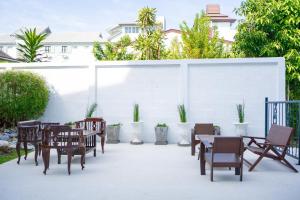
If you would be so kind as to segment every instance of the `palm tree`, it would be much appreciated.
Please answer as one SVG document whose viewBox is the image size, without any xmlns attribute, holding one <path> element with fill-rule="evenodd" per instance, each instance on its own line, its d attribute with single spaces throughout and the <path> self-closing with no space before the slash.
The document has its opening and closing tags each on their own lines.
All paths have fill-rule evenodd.
<svg viewBox="0 0 300 200">
<path fill-rule="evenodd" d="M 22 43 L 18 43 L 18 46 L 17 50 L 21 53 L 22 59 L 24 59 L 25 62 L 36 62 L 40 61 L 41 52 L 40 54 L 39 51 L 42 47 L 43 47 L 42 42 L 47 37 L 47 33 L 42 33 L 38 34 L 36 31 L 36 28 L 32 29 L 26 29 L 21 31 L 21 34 L 16 34 L 16 38 L 22 41 L 20 42 Z"/>
<path fill-rule="evenodd" d="M 141 9 L 140 9 L 138 13 L 138 25 L 142 28 L 140 29 L 145 30 L 149 31 L 149 28 L 154 26 L 156 22 L 156 8 L 153 8 L 145 7 Z"/>
</svg>

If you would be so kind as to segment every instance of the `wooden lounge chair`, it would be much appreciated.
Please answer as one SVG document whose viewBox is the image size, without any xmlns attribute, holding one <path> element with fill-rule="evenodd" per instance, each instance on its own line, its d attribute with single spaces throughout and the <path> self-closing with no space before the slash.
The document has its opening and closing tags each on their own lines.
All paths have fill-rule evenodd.
<svg viewBox="0 0 300 200">
<path fill-rule="evenodd" d="M 106 134 L 105 132 L 106 124 L 105 120 L 102 118 L 87 118 L 83 120 L 75 122 L 76 126 L 76 128 L 81 128 L 85 130 L 97 131 L 97 135 L 101 138 L 101 143 L 102 153 L 104 153 L 105 136 Z M 94 151 L 94 156 L 96 156 L 96 151 Z"/>
<path fill-rule="evenodd" d="M 199 134 L 204 135 L 213 135 L 214 133 L 214 127 L 212 123 L 206 123 L 208 124 L 200 123 L 196 123 L 194 127 L 191 131 L 191 155 L 195 155 L 195 151 L 196 145 L 200 143 L 200 141 L 195 139 L 195 136 Z"/>
<path fill-rule="evenodd" d="M 44 164 L 44 170 L 43 172 L 46 176 L 47 169 L 49 169 L 50 156 L 50 152 L 51 148 L 57 149 L 59 164 L 61 155 L 68 155 L 68 174 L 71 175 L 71 160 L 74 155 L 81 155 L 81 165 L 82 169 L 84 168 L 85 152 L 85 146 L 83 134 L 83 130 L 76 130 L 72 129 L 68 126 L 64 125 L 54 125 L 49 127 L 45 128 L 44 133 L 44 137 L 42 147 L 42 153 Z"/>
<path fill-rule="evenodd" d="M 235 167 L 235 173 L 236 175 L 240 175 L 240 181 L 242 181 L 243 175 L 243 157 L 244 147 L 243 142 L 241 137 L 216 137 L 215 139 L 214 137 L 214 142 L 212 145 L 212 151 L 207 153 L 205 153 L 205 161 L 210 164 L 211 169 L 210 178 L 212 182 L 213 180 L 213 171 L 214 167 L 229 167 L 227 168 Z M 206 147 L 209 148 L 211 147 L 211 144 L 205 144 Z"/>
<path fill-rule="evenodd" d="M 270 158 L 274 160 L 277 160 L 284 165 L 291 169 L 295 172 L 298 172 L 285 158 L 291 138 L 294 132 L 294 129 L 290 127 L 281 126 L 273 124 L 270 129 L 268 134 L 266 138 L 259 137 L 243 136 L 243 138 L 250 138 L 250 140 L 245 149 L 250 151 L 260 156 L 259 157 L 252 165 L 249 161 L 246 160 L 244 161 L 250 165 L 249 170 L 250 171 L 252 171 L 261 160 L 265 157 Z"/>
</svg>

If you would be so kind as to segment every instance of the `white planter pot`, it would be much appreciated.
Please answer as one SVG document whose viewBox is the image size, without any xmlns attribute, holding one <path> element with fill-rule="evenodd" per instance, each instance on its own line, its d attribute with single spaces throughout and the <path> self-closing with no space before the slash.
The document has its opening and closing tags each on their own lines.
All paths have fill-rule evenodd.
<svg viewBox="0 0 300 200">
<path fill-rule="evenodd" d="M 179 140 L 178 145 L 181 146 L 190 146 L 189 135 L 190 131 L 190 127 L 189 123 L 178 123 L 179 131 Z"/>
<path fill-rule="evenodd" d="M 235 127 L 235 135 L 238 136 L 247 136 L 247 132 L 248 122 L 240 123 L 236 122 L 238 123 L 233 123 Z"/>
<path fill-rule="evenodd" d="M 137 122 L 131 122 L 132 128 L 132 140 L 130 142 L 131 144 L 135 144 L 135 145 L 139 144 L 143 144 L 142 137 L 142 132 L 143 122 L 141 121 Z"/>
</svg>

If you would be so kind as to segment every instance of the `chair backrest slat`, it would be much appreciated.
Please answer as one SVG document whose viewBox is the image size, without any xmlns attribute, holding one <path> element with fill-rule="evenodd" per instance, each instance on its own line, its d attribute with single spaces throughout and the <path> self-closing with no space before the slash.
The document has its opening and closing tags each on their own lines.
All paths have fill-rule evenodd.
<svg viewBox="0 0 300 200">
<path fill-rule="evenodd" d="M 240 155 L 244 152 L 243 145 L 242 137 L 216 137 L 214 138 L 213 151 L 215 153 L 234 153 L 238 155 Z"/>
<path fill-rule="evenodd" d="M 289 144 L 291 137 L 294 132 L 294 128 L 282 126 L 274 124 L 272 124 L 271 129 L 270 127 L 269 133 L 266 138 L 269 143 L 276 145 L 281 145 L 286 146 Z"/>
<path fill-rule="evenodd" d="M 208 124 L 202 123 L 196 123 L 194 127 L 194 130 L 195 134 L 208 135 L 213 135 L 214 133 L 214 127 L 212 123 L 206 123 Z"/>
</svg>

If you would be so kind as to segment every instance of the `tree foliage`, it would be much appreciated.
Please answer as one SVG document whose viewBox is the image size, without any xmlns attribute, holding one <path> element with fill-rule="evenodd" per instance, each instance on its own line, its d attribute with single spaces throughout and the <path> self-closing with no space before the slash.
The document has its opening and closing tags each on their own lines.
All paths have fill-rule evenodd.
<svg viewBox="0 0 300 200">
<path fill-rule="evenodd" d="M 132 60 L 134 56 L 133 55 L 133 54 L 128 52 L 131 44 L 132 43 L 130 38 L 128 35 L 124 35 L 126 36 L 121 37 L 119 41 L 114 43 L 112 42 L 107 42 L 106 41 L 104 51 L 99 42 L 95 42 L 93 48 L 93 53 L 96 59 L 99 60 Z"/>
<path fill-rule="evenodd" d="M 216 27 L 210 28 L 210 21 L 209 17 L 205 16 L 205 12 L 201 12 L 201 14 L 196 14 L 193 25 L 192 27 L 189 27 L 185 21 L 180 25 L 181 32 L 182 36 L 183 46 L 183 54 L 185 58 L 219 58 L 224 56 L 224 46 L 223 48 L 224 43 L 223 39 L 219 39 L 219 35 Z"/>
<path fill-rule="evenodd" d="M 26 29 L 21 31 L 21 34 L 16 34 L 16 38 L 22 41 L 20 42 L 22 43 L 18 43 L 18 45 L 17 49 L 20 53 L 22 58 L 25 62 L 36 62 L 41 61 L 41 57 L 42 55 L 39 51 L 43 46 L 41 43 L 46 39 L 47 35 L 46 33 L 42 33 L 38 34 L 36 30 L 36 28 L 32 29 Z"/>
<path fill-rule="evenodd" d="M 233 51 L 237 54 L 243 55 L 247 57 L 283 57 L 286 59 L 287 73 L 287 83 L 288 87 L 287 89 L 289 98 L 294 99 L 300 99 L 300 0 L 271 0 L 267 1 L 263 0 L 245 0 L 236 11 L 237 14 L 246 18 L 238 25 L 238 31 L 235 37 L 235 41 L 233 47 Z"/>
<path fill-rule="evenodd" d="M 161 27 L 161 24 L 157 24 L 156 21 L 156 9 L 154 8 L 145 7 L 138 11 L 138 24 L 142 31 L 141 32 L 136 40 L 134 44 L 134 49 L 136 50 L 137 54 L 137 59 L 146 60 L 157 60 L 161 59 L 165 57 L 166 53 L 164 45 L 164 33 Z"/>
<path fill-rule="evenodd" d="M 182 51 L 182 44 L 178 39 L 178 37 L 176 37 L 172 39 L 170 46 L 167 53 L 167 58 L 170 59 L 181 59 L 183 58 Z"/>
</svg>

